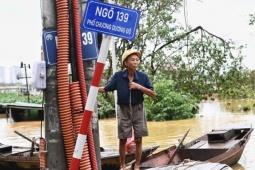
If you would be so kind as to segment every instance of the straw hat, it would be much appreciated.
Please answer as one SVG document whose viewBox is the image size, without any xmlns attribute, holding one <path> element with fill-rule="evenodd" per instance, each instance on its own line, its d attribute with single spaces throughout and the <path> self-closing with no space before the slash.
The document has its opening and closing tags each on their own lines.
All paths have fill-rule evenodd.
<svg viewBox="0 0 255 170">
<path fill-rule="evenodd" d="M 122 66 L 126 68 L 126 66 L 124 64 L 125 59 L 132 54 L 136 54 L 139 58 L 141 57 L 141 53 L 139 51 L 132 49 L 128 49 L 130 50 L 126 50 L 123 54 L 122 57 Z"/>
</svg>

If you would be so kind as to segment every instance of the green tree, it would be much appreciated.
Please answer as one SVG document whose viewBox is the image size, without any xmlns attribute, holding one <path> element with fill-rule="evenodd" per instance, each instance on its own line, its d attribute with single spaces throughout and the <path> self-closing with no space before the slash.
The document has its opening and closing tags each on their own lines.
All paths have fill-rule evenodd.
<svg viewBox="0 0 255 170">
<path fill-rule="evenodd" d="M 228 73 L 233 68 L 239 68 L 235 71 L 242 71 L 241 63 L 242 63 L 244 57 L 241 52 L 245 46 L 238 46 L 231 40 L 225 40 L 199 26 L 192 28 L 188 26 L 184 29 L 175 17 L 174 13 L 178 13 L 182 6 L 183 1 L 163 0 L 159 1 L 151 0 L 115 0 L 113 3 L 123 6 L 141 11 L 141 16 L 139 25 L 137 31 L 136 37 L 134 43 L 123 39 L 115 39 L 115 45 L 117 60 L 117 68 L 121 69 L 121 56 L 124 51 L 129 48 L 135 48 L 142 52 L 142 56 L 139 70 L 147 72 L 154 83 L 161 79 L 171 79 L 176 82 L 174 88 L 176 92 L 190 94 L 199 99 L 204 94 L 212 94 L 222 88 L 225 81 L 222 77 Z M 103 77 L 106 83 L 113 73 L 112 72 L 112 64 L 111 53 L 109 53 Z M 106 94 L 103 96 L 106 101 L 112 102 L 111 96 Z"/>
<path fill-rule="evenodd" d="M 179 91 L 184 91 L 198 97 L 205 93 L 211 94 L 218 89 L 217 85 L 220 80 L 219 78 L 221 74 L 225 74 L 229 69 L 230 66 L 236 67 L 239 66 L 243 59 L 243 57 L 240 52 L 245 46 L 236 47 L 235 43 L 230 40 L 225 40 L 213 34 L 199 26 L 195 28 L 187 27 L 185 30 L 177 21 L 174 14 L 177 13 L 182 6 L 182 1 L 175 1 L 163 0 L 159 1 L 151 0 L 140 0 L 136 1 L 132 0 L 128 1 L 124 0 L 116 0 L 114 3 L 136 9 L 141 11 L 141 17 L 136 38 L 134 42 L 130 42 L 126 40 L 120 39 L 115 39 L 116 52 L 118 59 L 118 68 L 120 68 L 121 54 L 128 48 L 136 48 L 142 52 L 142 57 L 140 67 L 140 69 L 146 71 L 152 80 L 157 80 L 161 78 L 173 79 L 177 83 L 176 90 Z M 107 67 L 105 72 L 104 79 L 107 80 L 112 76 L 112 65 L 111 56 L 109 54 Z"/>
<path fill-rule="evenodd" d="M 254 71 L 250 72 L 248 69 L 244 69 L 236 67 L 232 67 L 227 73 L 227 74 L 221 76 L 221 82 L 219 85 L 219 92 L 218 90 L 219 95 L 223 98 L 230 99 L 238 99 L 253 98 L 255 97 L 254 94 Z"/>
<path fill-rule="evenodd" d="M 186 94 L 174 92 L 174 82 L 171 80 L 161 79 L 154 84 L 155 91 L 157 92 L 156 98 L 152 99 L 148 97 L 145 98 L 145 102 L 147 110 L 147 116 L 148 120 L 153 121 L 175 120 L 191 118 L 195 116 L 195 115 L 198 111 L 198 107 L 196 104 L 196 100 L 192 99 L 192 97 Z"/>
<path fill-rule="evenodd" d="M 20 93 L 0 93 L 0 103 L 6 103 L 4 104 L 8 103 L 23 102 L 27 102 L 27 96 L 24 95 Z M 44 94 L 39 94 L 41 95 L 30 95 L 30 103 L 41 104 L 43 103 L 43 97 L 42 95 Z"/>
</svg>

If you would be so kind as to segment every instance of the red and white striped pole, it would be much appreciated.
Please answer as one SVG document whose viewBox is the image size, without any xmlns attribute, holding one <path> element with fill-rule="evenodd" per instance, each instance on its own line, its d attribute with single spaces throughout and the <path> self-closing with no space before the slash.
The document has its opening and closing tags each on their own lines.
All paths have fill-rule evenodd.
<svg viewBox="0 0 255 170">
<path fill-rule="evenodd" d="M 111 40 L 112 37 L 104 34 L 96 65 L 89 92 L 87 100 L 83 117 L 80 128 L 75 147 L 72 160 L 70 166 L 70 170 L 78 170 L 79 168 L 80 162 L 82 155 L 85 143 L 87 139 L 87 135 L 89 126 L 95 103 L 97 98 L 98 90 L 103 72 L 106 59 L 108 53 L 109 47 Z"/>
</svg>

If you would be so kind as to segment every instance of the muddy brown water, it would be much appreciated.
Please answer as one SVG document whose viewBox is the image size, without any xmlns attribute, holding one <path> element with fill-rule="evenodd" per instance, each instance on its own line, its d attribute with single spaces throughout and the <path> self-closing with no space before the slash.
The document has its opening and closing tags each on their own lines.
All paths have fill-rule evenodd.
<svg viewBox="0 0 255 170">
<path fill-rule="evenodd" d="M 253 110 L 246 112 L 242 111 L 240 108 L 245 105 L 244 101 L 232 101 L 230 105 L 227 105 L 227 102 L 211 101 L 207 101 L 200 103 L 200 111 L 196 118 L 175 121 L 153 122 L 148 122 L 149 133 L 148 137 L 143 138 L 143 146 L 147 147 L 156 145 L 160 145 L 159 151 L 174 144 L 178 144 L 178 139 L 182 138 L 186 131 L 190 128 L 190 131 L 184 141 L 184 143 L 192 140 L 212 130 L 212 129 L 225 124 L 240 123 L 252 123 L 254 128 L 255 122 L 255 114 Z M 30 142 L 13 132 L 18 131 L 31 139 L 34 137 L 39 138 L 42 132 L 44 137 L 44 122 L 42 122 L 42 129 L 41 128 L 41 121 L 18 122 L 14 122 L 10 119 L 7 119 L 5 114 L 0 114 L 0 143 L 22 146 L 30 146 Z M 100 145 L 106 149 L 117 149 L 118 145 L 118 141 L 116 137 L 116 120 L 112 117 L 111 119 L 99 120 Z M 255 169 L 255 135 L 253 131 L 251 137 L 246 146 L 242 156 L 238 163 L 231 167 L 235 170 L 251 170 Z"/>
</svg>

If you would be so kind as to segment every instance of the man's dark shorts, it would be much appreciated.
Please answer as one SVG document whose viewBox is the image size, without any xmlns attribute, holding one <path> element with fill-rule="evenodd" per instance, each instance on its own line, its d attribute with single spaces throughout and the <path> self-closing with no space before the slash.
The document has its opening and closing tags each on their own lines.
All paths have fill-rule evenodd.
<svg viewBox="0 0 255 170">
<path fill-rule="evenodd" d="M 132 105 L 132 109 L 130 109 L 130 105 L 118 105 L 117 109 L 118 127 L 118 138 L 121 139 L 126 139 L 131 137 L 132 135 L 132 128 L 133 126 L 135 138 L 136 137 L 139 137 L 148 136 L 148 132 L 146 116 L 145 109 L 143 103 L 135 105 Z"/>
</svg>

